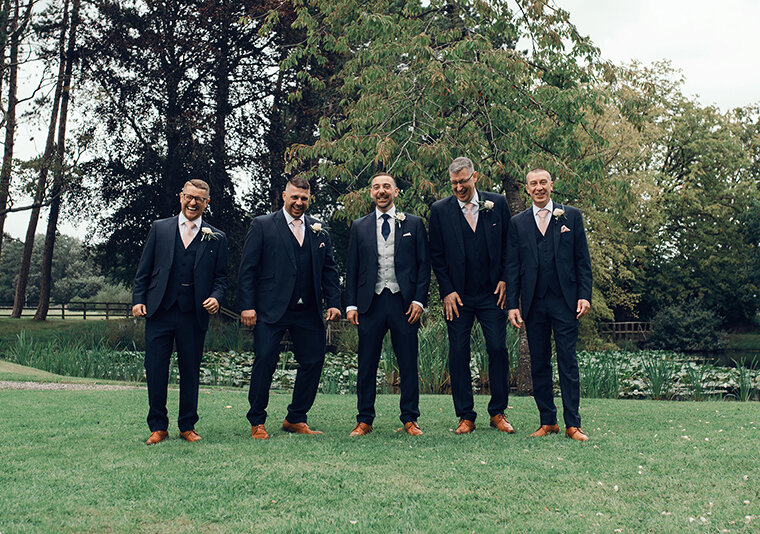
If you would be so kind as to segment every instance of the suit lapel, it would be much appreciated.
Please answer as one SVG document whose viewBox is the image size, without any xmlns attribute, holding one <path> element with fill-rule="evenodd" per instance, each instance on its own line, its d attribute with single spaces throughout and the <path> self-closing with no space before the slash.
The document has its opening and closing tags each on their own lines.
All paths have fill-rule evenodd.
<svg viewBox="0 0 760 534">
<path fill-rule="evenodd" d="M 560 226 L 558 219 L 553 222 L 553 238 L 555 258 L 557 258 L 558 249 L 561 233 Z M 558 208 L 563 209 L 561 205 L 554 203 L 554 209 Z M 550 217 L 554 216 L 550 212 Z"/>
<path fill-rule="evenodd" d="M 287 253 L 293 267 L 296 267 L 296 263 L 295 254 L 291 243 L 289 240 L 292 233 L 281 210 L 279 211 L 274 216 L 277 233 L 281 240 L 283 248 Z M 304 235 L 307 230 L 304 224 Z"/>
<path fill-rule="evenodd" d="M 465 258 L 464 238 L 462 233 L 460 220 L 463 216 L 456 197 L 451 195 L 449 205 L 449 218 L 450 234 L 453 235 L 462 257 Z"/>
<path fill-rule="evenodd" d="M 395 226 L 394 247 L 394 260 L 399 249 L 404 232 L 405 220 L 401 221 L 395 220 L 393 218 L 389 220 L 390 224 Z M 398 210 L 396 213 L 399 214 Z"/>
<path fill-rule="evenodd" d="M 493 238 L 493 234 L 494 230 L 491 222 L 492 218 L 490 209 L 489 211 L 478 209 L 478 220 L 477 224 L 483 226 L 484 234 L 486 238 L 486 247 L 489 260 L 493 260 L 492 255 L 493 253 L 492 246 L 488 246 L 488 244 L 497 242 Z M 478 190 L 478 197 L 481 204 L 486 198 L 483 192 Z"/>
<path fill-rule="evenodd" d="M 538 254 L 535 234 L 536 230 L 536 223 L 534 217 L 532 207 L 524 212 L 524 219 L 522 232 L 527 238 L 529 247 L 533 254 L 536 264 L 538 264 Z"/>
<path fill-rule="evenodd" d="M 178 229 L 178 216 L 176 216 L 171 218 L 163 231 L 163 239 L 167 244 L 168 255 L 169 257 L 168 265 L 172 265 L 173 261 L 173 256 L 176 244 L 176 239 L 179 232 Z"/>
<path fill-rule="evenodd" d="M 194 265 L 194 269 L 197 265 L 205 252 L 209 239 L 204 239 L 203 228 L 209 226 L 205 222 L 201 224 L 201 228 L 199 231 L 200 236 L 199 237 L 200 240 L 198 248 L 196 252 L 195 260 Z"/>
</svg>

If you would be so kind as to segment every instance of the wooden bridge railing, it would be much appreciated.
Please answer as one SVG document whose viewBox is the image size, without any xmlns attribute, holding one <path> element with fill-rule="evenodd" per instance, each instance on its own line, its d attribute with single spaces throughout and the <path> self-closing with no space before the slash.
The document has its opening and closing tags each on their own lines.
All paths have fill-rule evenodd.
<svg viewBox="0 0 760 534">
<path fill-rule="evenodd" d="M 642 322 L 628 321 L 626 322 L 607 322 L 599 323 L 599 334 L 612 334 L 613 340 L 620 340 L 624 339 L 634 341 L 642 341 L 646 339 L 651 329 L 651 323 L 647 322 Z"/>
</svg>

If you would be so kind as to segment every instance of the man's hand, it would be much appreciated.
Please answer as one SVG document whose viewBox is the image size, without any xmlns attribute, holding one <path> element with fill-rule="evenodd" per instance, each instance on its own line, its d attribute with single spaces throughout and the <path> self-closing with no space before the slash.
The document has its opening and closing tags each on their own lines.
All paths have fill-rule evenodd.
<svg viewBox="0 0 760 534">
<path fill-rule="evenodd" d="M 203 308 L 211 315 L 216 314 L 219 310 L 220 307 L 218 301 L 212 297 L 208 297 L 202 304 Z"/>
<path fill-rule="evenodd" d="M 506 303 L 506 281 L 499 281 L 494 292 L 494 295 L 498 295 L 497 304 L 502 310 L 505 309 Z"/>
<path fill-rule="evenodd" d="M 145 304 L 135 304 L 132 309 L 132 313 L 134 317 L 138 317 L 145 316 L 147 312 L 146 313 L 146 308 Z"/>
<path fill-rule="evenodd" d="M 577 314 L 576 319 L 578 319 L 589 311 L 591 306 L 589 301 L 585 299 L 579 299 L 577 302 L 577 307 L 576 312 Z"/>
<path fill-rule="evenodd" d="M 449 321 L 453 320 L 455 315 L 457 319 L 459 316 L 458 306 L 464 305 L 456 291 L 445 296 L 443 300 L 444 308 L 445 319 Z"/>
<path fill-rule="evenodd" d="M 341 313 L 339 309 L 337 308 L 329 308 L 327 311 L 326 316 L 326 320 L 329 321 L 334 321 L 340 318 L 341 317 Z"/>
<path fill-rule="evenodd" d="M 415 324 L 420 318 L 423 312 L 423 308 L 416 303 L 412 302 L 409 307 L 406 313 L 408 317 L 408 324 Z"/>
<path fill-rule="evenodd" d="M 241 311 L 241 323 L 245 326 L 249 328 L 254 328 L 256 324 L 257 320 L 257 312 L 253 309 L 249 310 L 245 310 Z"/>
<path fill-rule="evenodd" d="M 523 322 L 519 309 L 510 309 L 508 312 L 508 318 L 512 325 L 519 329 L 522 326 Z"/>
<path fill-rule="evenodd" d="M 356 310 L 349 310 L 351 311 L 347 311 L 347 318 L 349 322 L 353 325 L 357 326 L 359 324 L 358 315 L 358 311 Z"/>
</svg>

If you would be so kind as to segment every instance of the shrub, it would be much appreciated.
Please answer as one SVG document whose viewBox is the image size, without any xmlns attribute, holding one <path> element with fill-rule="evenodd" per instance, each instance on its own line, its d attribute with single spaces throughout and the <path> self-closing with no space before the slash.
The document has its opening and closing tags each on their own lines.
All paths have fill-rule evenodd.
<svg viewBox="0 0 760 534">
<path fill-rule="evenodd" d="M 721 318 L 697 305 L 689 304 L 683 304 L 666 307 L 660 310 L 652 320 L 652 329 L 647 343 L 651 348 L 668 350 L 689 351 L 714 351 L 725 347 L 727 342 L 726 333 L 720 330 Z"/>
</svg>

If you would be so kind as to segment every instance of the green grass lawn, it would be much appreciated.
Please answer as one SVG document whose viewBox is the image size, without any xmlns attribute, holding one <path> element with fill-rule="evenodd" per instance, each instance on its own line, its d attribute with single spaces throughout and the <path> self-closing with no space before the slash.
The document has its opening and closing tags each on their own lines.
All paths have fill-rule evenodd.
<svg viewBox="0 0 760 534">
<path fill-rule="evenodd" d="M 145 390 L 103 391 L 0 391 L 2 439 L 0 445 L 0 533 L 15 532 L 504 532 L 677 532 L 685 529 L 706 532 L 757 532 L 760 527 L 760 411 L 757 403 L 582 400 L 583 429 L 592 437 L 585 445 L 557 436 L 530 440 L 538 420 L 532 398 L 513 398 L 508 416 L 518 433 L 509 437 L 487 427 L 485 396 L 477 396 L 478 428 L 472 435 L 456 436 L 451 430 L 456 422 L 449 396 L 422 396 L 420 424 L 426 435 L 416 439 L 398 431 L 398 396 L 379 395 L 375 433 L 355 439 L 347 436 L 354 423 L 355 396 L 320 395 L 310 415 L 310 425 L 325 432 L 322 436 L 289 435 L 279 429 L 290 395 L 273 393 L 270 405 L 269 441 L 253 441 L 245 415 L 248 405 L 245 390 L 206 389 L 201 392 L 199 432 L 204 440 L 191 445 L 179 439 L 175 425 L 170 426 L 171 440 L 152 447 L 145 446 L 147 398 Z M 177 391 L 170 391 L 170 418 L 176 418 Z"/>
</svg>

